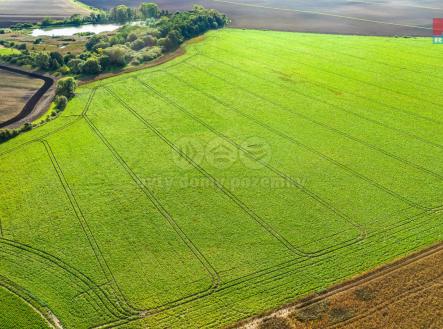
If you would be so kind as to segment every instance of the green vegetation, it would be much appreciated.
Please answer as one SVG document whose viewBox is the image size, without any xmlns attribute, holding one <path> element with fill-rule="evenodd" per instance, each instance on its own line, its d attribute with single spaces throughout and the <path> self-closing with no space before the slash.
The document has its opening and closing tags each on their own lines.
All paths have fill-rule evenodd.
<svg viewBox="0 0 443 329">
<path fill-rule="evenodd" d="M 125 25 L 115 33 L 105 33 L 91 36 L 82 46 L 83 50 L 77 54 L 69 53 L 64 56 L 58 51 L 49 52 L 36 50 L 34 45 L 42 42 L 42 38 L 35 38 L 33 45 L 22 43 L 17 43 L 11 40 L 0 40 L 0 44 L 10 48 L 23 51 L 6 53 L 1 60 L 12 64 L 29 66 L 59 75 L 94 76 L 102 72 L 109 72 L 129 65 L 136 66 L 154 60 L 163 54 L 175 50 L 185 41 L 202 34 L 210 30 L 224 27 L 228 18 L 214 10 L 206 9 L 201 6 L 194 6 L 192 11 L 179 12 L 172 14 L 166 11 L 161 11 L 155 3 L 142 3 L 139 9 L 132 9 L 121 5 L 101 14 L 91 13 L 91 17 L 72 16 L 67 24 L 72 24 L 78 19 L 76 25 L 88 22 L 98 23 L 106 21 L 125 23 L 139 19 L 145 20 L 145 24 Z M 43 21 L 45 26 L 50 24 Z"/>
<path fill-rule="evenodd" d="M 321 289 L 394 258 L 443 239 L 443 162 L 442 95 L 436 81 L 443 80 L 442 53 L 427 39 L 413 39 L 320 35 L 257 31 L 223 30 L 210 32 L 186 46 L 186 54 L 160 66 L 80 86 L 64 112 L 56 120 L 0 145 L 1 199 L 0 273 L 39 298 L 68 328 L 83 329 L 110 322 L 128 328 L 217 328 Z"/>
<path fill-rule="evenodd" d="M 0 287 L 0 323 L 2 329 L 14 329 L 18 328 L 35 329 L 47 329 L 49 328 L 44 319 L 29 305 L 17 296 L 12 293 L 1 286 Z"/>
<path fill-rule="evenodd" d="M 4 48 L 0 46 L 0 57 L 2 56 L 6 56 L 11 55 L 18 54 L 21 52 L 16 49 L 10 48 Z"/>
</svg>

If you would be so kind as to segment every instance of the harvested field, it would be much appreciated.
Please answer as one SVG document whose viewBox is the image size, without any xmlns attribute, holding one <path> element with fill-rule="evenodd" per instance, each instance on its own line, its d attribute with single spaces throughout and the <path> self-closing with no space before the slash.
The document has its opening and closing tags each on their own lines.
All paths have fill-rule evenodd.
<svg viewBox="0 0 443 329">
<path fill-rule="evenodd" d="M 0 69 L 0 123 L 4 122 L 14 117 L 21 112 L 25 104 L 32 96 L 43 84 L 43 80 L 28 77 L 21 75 L 9 72 Z"/>
<path fill-rule="evenodd" d="M 227 14 L 232 20 L 232 27 L 305 32 L 312 32 L 367 35 L 395 35 L 430 36 L 432 32 L 432 18 L 443 16 L 443 6 L 439 0 L 429 0 L 425 1 L 417 0 L 408 1 L 394 0 L 361 1 L 347 0 L 264 0 L 260 1 L 252 0 L 157 0 L 159 5 L 172 11 L 191 8 L 194 3 L 201 4 L 209 8 L 215 8 Z M 83 2 L 96 7 L 107 8 L 123 3 L 134 6 L 138 5 L 143 0 L 83 0 Z"/>
<path fill-rule="evenodd" d="M 335 292 L 327 293 L 327 297 L 312 296 L 314 303 L 307 301 L 287 307 L 261 319 L 256 319 L 244 325 L 237 327 L 243 329 L 320 329 L 325 328 L 358 329 L 391 328 L 443 328 L 443 244 L 423 254 L 419 254 L 411 261 L 399 261 L 395 266 L 395 270 L 388 267 L 369 275 L 346 287 L 346 284 Z"/>
<path fill-rule="evenodd" d="M 443 77 L 443 53 L 427 38 L 394 38 L 328 35 L 230 29 L 209 32 L 203 40 L 187 44 L 185 54 L 159 66 L 82 85 L 60 118 L 0 145 L 0 275 L 31 294 L 52 311 L 66 329 L 107 328 L 220 328 L 291 302 L 443 240 L 443 141 L 442 93 L 438 86 Z M 347 316 L 338 309 L 334 316 Z"/>
<path fill-rule="evenodd" d="M 70 16 L 74 14 L 83 14 L 87 15 L 89 12 L 86 7 L 77 2 L 70 0 L 0 0 L 0 27 L 19 22 L 34 22 L 43 20 L 43 18 L 48 17 L 56 19 L 62 19 Z"/>
</svg>

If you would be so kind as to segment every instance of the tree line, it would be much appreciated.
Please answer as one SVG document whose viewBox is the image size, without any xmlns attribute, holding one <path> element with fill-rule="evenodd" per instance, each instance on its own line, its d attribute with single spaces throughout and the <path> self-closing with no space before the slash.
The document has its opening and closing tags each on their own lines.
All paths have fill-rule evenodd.
<svg viewBox="0 0 443 329">
<path fill-rule="evenodd" d="M 146 19 L 145 23 L 140 25 L 125 25 L 114 33 L 108 34 L 101 34 L 90 36 L 84 46 L 84 50 L 79 54 L 75 55 L 71 53 L 64 55 L 57 51 L 50 52 L 29 50 L 26 44 L 18 44 L 7 41 L 0 41 L 4 46 L 19 49 L 20 53 L 1 56 L 2 61 L 21 66 L 27 65 L 48 72 L 56 72 L 62 75 L 96 75 L 103 72 L 123 67 L 129 64 L 139 65 L 152 60 L 167 52 L 173 51 L 185 41 L 202 34 L 211 29 L 217 29 L 225 26 L 228 21 L 226 16 L 214 10 L 205 8 L 201 6 L 196 6 L 190 11 L 172 13 L 162 10 L 154 3 L 142 3 L 138 8 L 134 9 L 121 5 L 112 9 L 104 15 L 108 19 L 125 22 L 141 17 Z M 96 13 L 92 13 L 90 17 L 98 17 Z M 36 39 L 34 43 L 42 42 L 41 39 Z"/>
</svg>

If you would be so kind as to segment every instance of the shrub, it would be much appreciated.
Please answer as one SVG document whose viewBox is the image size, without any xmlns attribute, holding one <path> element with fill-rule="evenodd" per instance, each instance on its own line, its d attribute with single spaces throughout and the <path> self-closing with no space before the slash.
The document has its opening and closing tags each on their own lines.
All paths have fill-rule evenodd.
<svg viewBox="0 0 443 329">
<path fill-rule="evenodd" d="M 95 58 L 91 57 L 82 64 L 81 69 L 82 73 L 93 75 L 100 73 L 102 69 L 97 58 Z"/>
<path fill-rule="evenodd" d="M 75 89 L 77 85 L 77 84 L 74 78 L 70 77 L 60 79 L 57 83 L 56 94 L 58 96 L 64 96 L 68 99 L 70 99 L 75 96 Z"/>
<path fill-rule="evenodd" d="M 102 41 L 103 37 L 104 36 L 98 35 L 94 35 L 87 41 L 85 45 L 86 49 L 90 51 L 93 50 L 96 45 Z"/>
<path fill-rule="evenodd" d="M 74 54 L 70 53 L 66 54 L 63 58 L 63 62 L 66 64 L 68 64 L 71 60 L 76 58 Z"/>
<path fill-rule="evenodd" d="M 127 39 L 125 39 L 129 42 L 132 42 L 136 40 L 137 40 L 137 35 L 134 33 L 130 33 L 127 37 Z"/>
<path fill-rule="evenodd" d="M 84 63 L 84 61 L 80 59 L 73 59 L 68 62 L 68 66 L 74 74 L 77 74 L 81 73 L 82 67 Z"/>
<path fill-rule="evenodd" d="M 59 70 L 59 71 L 62 75 L 66 75 L 70 73 L 71 71 L 69 67 L 65 65 L 63 65 Z"/>
<path fill-rule="evenodd" d="M 143 18 L 147 19 L 148 18 L 154 18 L 158 17 L 159 13 L 159 9 L 157 4 L 153 3 L 142 3 L 139 8 L 139 10 L 142 14 Z"/>
<path fill-rule="evenodd" d="M 33 129 L 33 127 L 32 123 L 27 122 L 22 126 L 21 131 L 24 132 L 29 131 Z"/>
<path fill-rule="evenodd" d="M 0 143 L 5 142 L 10 139 L 18 135 L 20 131 L 16 130 L 4 129 L 0 129 Z"/>
<path fill-rule="evenodd" d="M 56 96 L 55 101 L 57 110 L 62 111 L 66 108 L 68 101 L 68 99 L 64 96 Z"/>
<path fill-rule="evenodd" d="M 15 47 L 16 49 L 21 50 L 27 50 L 27 45 L 24 43 L 20 43 L 22 44 L 17 44 Z"/>
<path fill-rule="evenodd" d="M 156 45 L 157 43 L 157 39 L 151 35 L 148 35 L 144 37 L 143 40 L 146 47 L 151 47 Z"/>
<path fill-rule="evenodd" d="M 110 61 L 109 56 L 105 55 L 103 55 L 99 57 L 99 63 L 102 69 L 102 70 L 106 70 L 110 65 Z"/>
<path fill-rule="evenodd" d="M 142 57 L 143 61 L 150 61 L 160 56 L 161 56 L 162 53 L 161 48 L 158 47 L 154 47 L 150 49 L 149 50 L 142 53 Z"/>
<path fill-rule="evenodd" d="M 110 65 L 124 66 L 129 62 L 130 58 L 129 50 L 127 47 L 123 46 L 113 46 L 104 50 L 104 55 L 108 56 Z"/>
<path fill-rule="evenodd" d="M 143 49 L 145 46 L 145 42 L 142 40 L 139 39 L 135 40 L 135 41 L 131 43 L 131 47 L 132 49 L 137 51 Z"/>
<path fill-rule="evenodd" d="M 104 49 L 110 47 L 111 45 L 110 43 L 104 40 L 101 41 L 94 46 L 92 50 L 95 51 L 97 51 L 99 49 Z"/>
<path fill-rule="evenodd" d="M 35 57 L 34 61 L 34 65 L 42 69 L 48 69 L 50 65 L 50 56 L 46 53 L 41 52 L 43 53 L 38 53 Z"/>
</svg>

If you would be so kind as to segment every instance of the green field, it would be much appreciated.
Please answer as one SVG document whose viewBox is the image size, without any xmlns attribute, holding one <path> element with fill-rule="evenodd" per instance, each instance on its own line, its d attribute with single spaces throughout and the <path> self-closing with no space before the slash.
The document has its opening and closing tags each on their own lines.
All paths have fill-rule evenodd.
<svg viewBox="0 0 443 329">
<path fill-rule="evenodd" d="M 14 329 L 18 328 L 35 329 L 45 329 L 49 328 L 45 321 L 32 307 L 17 296 L 0 286 L 0 324 L 2 329 Z"/>
<path fill-rule="evenodd" d="M 251 31 L 228 29 L 207 34 L 204 40 L 188 44 L 186 54 L 160 66 L 84 85 L 60 118 L 0 146 L 0 259 L 0 275 L 33 295 L 59 319 L 65 328 L 115 327 L 128 328 L 216 328 L 278 306 L 443 239 L 443 96 L 440 86 L 443 80 L 443 52 L 427 38 L 415 39 L 341 36 Z"/>
<path fill-rule="evenodd" d="M 19 53 L 19 51 L 15 49 L 11 48 L 3 48 L 1 45 L 0 47 L 0 56 L 12 55 L 13 54 Z"/>
</svg>

